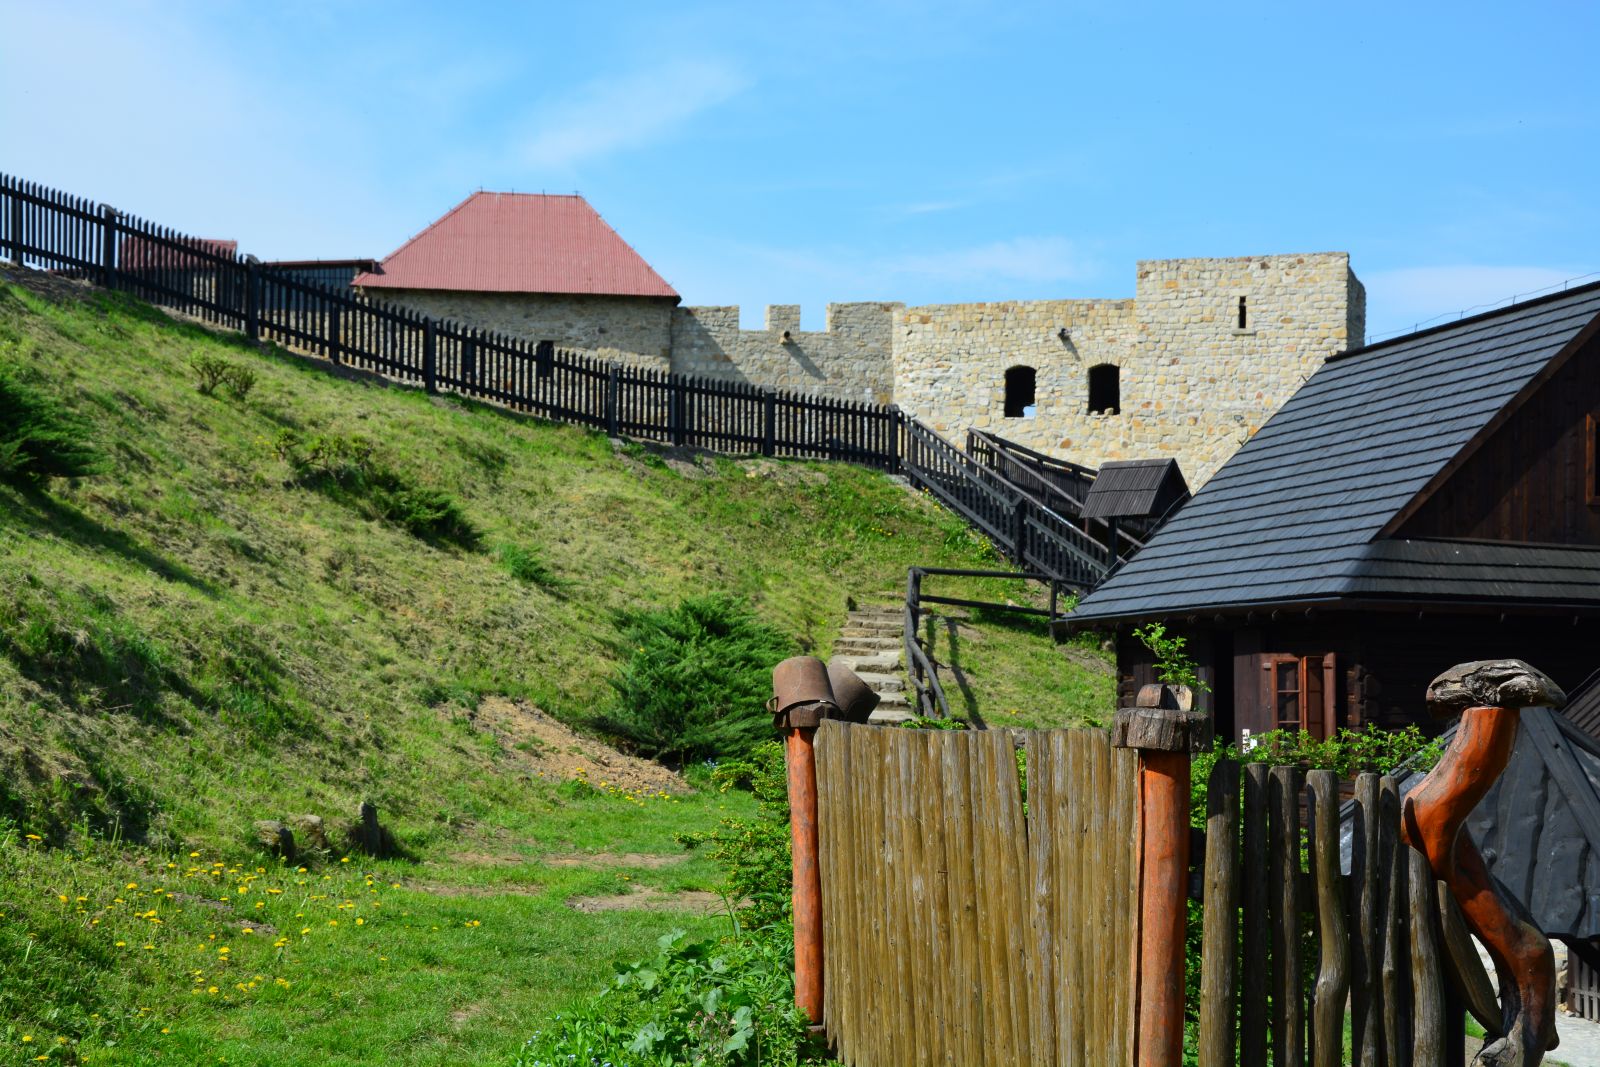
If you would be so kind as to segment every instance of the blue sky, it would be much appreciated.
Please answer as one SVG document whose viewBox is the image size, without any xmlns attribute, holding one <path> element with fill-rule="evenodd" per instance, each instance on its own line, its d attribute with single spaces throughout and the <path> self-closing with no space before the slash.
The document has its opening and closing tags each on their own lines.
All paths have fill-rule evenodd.
<svg viewBox="0 0 1600 1067">
<path fill-rule="evenodd" d="M 196 234 L 233 237 L 264 259 L 384 255 L 476 188 L 582 193 L 692 304 L 740 304 L 752 326 L 767 303 L 802 303 L 805 325 L 819 328 L 827 301 L 890 299 L 916 303 L 1013 298 L 1131 296 L 1136 259 L 1348 249 L 1370 293 L 1368 331 L 1377 335 L 1600 270 L 1600 86 L 1592 72 L 1600 4 L 1305 5 L 853 3 L 407 3 L 403 2 L 145 3 L 0 0 L 0 167 Z"/>
</svg>

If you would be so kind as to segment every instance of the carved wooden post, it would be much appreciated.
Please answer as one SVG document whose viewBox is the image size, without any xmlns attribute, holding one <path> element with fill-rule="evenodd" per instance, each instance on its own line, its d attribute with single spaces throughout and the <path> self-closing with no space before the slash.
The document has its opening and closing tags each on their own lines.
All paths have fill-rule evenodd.
<svg viewBox="0 0 1600 1067">
<path fill-rule="evenodd" d="M 773 671 L 774 697 L 769 705 L 776 726 L 784 733 L 792 844 L 792 897 L 795 950 L 795 1002 L 815 1026 L 823 1021 L 824 961 L 818 827 L 818 799 L 814 741 L 817 728 L 828 717 L 863 722 L 881 699 L 842 662 L 826 667 L 818 658 L 801 656 L 782 661 Z"/>
<path fill-rule="evenodd" d="M 1140 837 L 1139 944 L 1136 948 L 1138 1005 L 1135 1036 L 1135 1063 L 1140 1067 L 1168 1067 L 1182 1062 L 1189 836 L 1190 754 L 1209 741 L 1210 729 L 1206 714 L 1155 705 L 1179 703 L 1168 687 L 1157 685 L 1142 688 L 1137 707 L 1118 710 L 1113 729 L 1113 746 L 1139 750 Z"/>
<path fill-rule="evenodd" d="M 1488 874 L 1483 858 L 1469 835 L 1461 833 L 1464 822 L 1504 769 L 1515 741 L 1521 708 L 1533 706 L 1563 707 L 1567 697 L 1551 679 L 1520 660 L 1500 660 L 1463 663 L 1438 676 L 1427 691 L 1429 711 L 1440 717 L 1461 716 L 1457 732 L 1441 760 L 1405 801 L 1403 831 L 1406 842 L 1425 855 L 1434 877 L 1450 888 L 1468 925 L 1491 954 L 1499 979 L 1504 1035 L 1486 1043 L 1474 1063 L 1486 1067 L 1537 1067 L 1546 1052 L 1556 1047 L 1554 958 L 1551 946 L 1516 899 Z"/>
</svg>

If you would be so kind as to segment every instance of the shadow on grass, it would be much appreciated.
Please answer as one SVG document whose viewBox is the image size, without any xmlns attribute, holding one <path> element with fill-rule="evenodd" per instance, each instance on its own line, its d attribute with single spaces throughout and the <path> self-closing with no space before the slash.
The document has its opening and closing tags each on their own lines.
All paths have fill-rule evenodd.
<svg viewBox="0 0 1600 1067">
<path fill-rule="evenodd" d="M 199 577 L 181 565 L 138 543 L 126 533 L 106 526 L 75 507 L 37 490 L 11 487 L 17 505 L 7 509 L 7 520 L 28 534 L 59 537 L 81 548 L 113 554 L 138 565 L 166 580 L 183 584 L 214 598 L 219 592 L 216 586 Z"/>
<path fill-rule="evenodd" d="M 931 649 L 936 647 L 937 627 L 944 626 L 949 652 L 947 666 L 961 694 L 965 709 L 965 716 L 972 724 L 975 729 L 988 729 L 987 724 L 980 712 L 976 695 L 961 664 L 962 643 L 959 632 L 961 620 L 947 616 L 938 616 L 930 614 L 928 620 L 927 646 Z"/>
</svg>

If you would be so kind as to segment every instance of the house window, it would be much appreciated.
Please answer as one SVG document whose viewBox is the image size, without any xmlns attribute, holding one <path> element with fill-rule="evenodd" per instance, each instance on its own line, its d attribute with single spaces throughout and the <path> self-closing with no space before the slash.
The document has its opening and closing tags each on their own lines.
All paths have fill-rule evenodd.
<svg viewBox="0 0 1600 1067">
<path fill-rule="evenodd" d="M 1306 732 L 1321 740 L 1331 736 L 1337 731 L 1337 673 L 1334 653 L 1322 655 L 1301 656 L 1282 654 L 1269 654 L 1262 657 L 1261 701 L 1274 728 L 1290 732 Z"/>
<path fill-rule="evenodd" d="M 1018 364 L 1006 370 L 1004 378 L 1005 391 L 1004 402 L 1004 415 L 1008 418 L 1032 418 L 1036 412 L 1036 373 L 1034 368 Z"/>
<path fill-rule="evenodd" d="M 1100 413 L 1117 414 L 1120 409 L 1120 398 L 1119 367 L 1111 364 L 1101 364 L 1090 368 L 1088 372 L 1088 409 L 1090 413 Z"/>
</svg>

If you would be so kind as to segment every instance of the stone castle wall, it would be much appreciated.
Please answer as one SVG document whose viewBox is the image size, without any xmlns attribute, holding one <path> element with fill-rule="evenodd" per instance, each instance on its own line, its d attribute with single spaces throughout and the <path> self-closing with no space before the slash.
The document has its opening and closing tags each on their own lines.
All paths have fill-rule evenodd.
<svg viewBox="0 0 1600 1067">
<path fill-rule="evenodd" d="M 960 444 L 968 427 L 985 429 L 1053 455 L 1092 466 L 1115 459 L 1175 457 L 1193 487 L 1198 487 L 1331 355 L 1361 341 L 1365 325 L 1365 293 L 1343 253 L 1139 261 L 1133 299 L 1017 301 L 908 307 L 897 303 L 830 304 L 824 331 L 802 331 L 798 305 L 769 305 L 763 330 L 741 330 L 738 307 L 674 307 L 670 300 L 386 290 L 382 295 L 435 317 L 456 318 L 534 341 L 547 339 L 607 358 L 718 380 L 737 381 L 843 399 L 895 404 Z M 1033 368 L 1034 402 L 1022 416 L 1006 416 L 1006 371 L 1014 367 Z M 1095 367 L 1114 367 L 1119 395 L 1115 410 L 1089 411 L 1089 374 Z M 1242 297 L 1246 324 L 1238 325 Z"/>
<path fill-rule="evenodd" d="M 507 293 L 383 288 L 371 291 L 374 297 L 438 319 L 452 319 L 533 343 L 549 339 L 562 348 L 581 349 L 599 357 L 662 370 L 669 369 L 675 304 L 671 298 Z"/>
<path fill-rule="evenodd" d="M 829 304 L 824 331 L 801 330 L 799 305 L 773 305 L 766 308 L 765 329 L 754 331 L 739 329 L 739 307 L 680 307 L 673 316 L 671 369 L 679 373 L 727 381 L 740 381 L 854 401 L 893 402 L 895 389 L 890 354 L 896 317 L 901 305 L 885 303 Z"/>
</svg>

